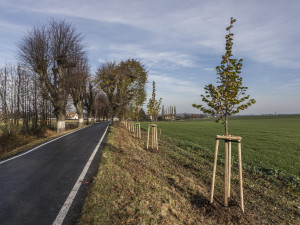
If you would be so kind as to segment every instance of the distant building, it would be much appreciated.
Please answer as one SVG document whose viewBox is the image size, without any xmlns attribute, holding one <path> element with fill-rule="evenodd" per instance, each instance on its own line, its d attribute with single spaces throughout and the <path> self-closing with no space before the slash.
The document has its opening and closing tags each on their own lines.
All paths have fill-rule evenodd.
<svg viewBox="0 0 300 225">
<path fill-rule="evenodd" d="M 66 112 L 66 119 L 75 120 L 79 119 L 78 118 L 78 114 L 75 112 Z"/>
</svg>

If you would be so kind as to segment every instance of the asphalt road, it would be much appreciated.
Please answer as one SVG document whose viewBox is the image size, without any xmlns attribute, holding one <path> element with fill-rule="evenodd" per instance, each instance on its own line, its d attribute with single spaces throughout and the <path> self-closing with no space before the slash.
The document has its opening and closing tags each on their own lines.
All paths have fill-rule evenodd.
<svg viewBox="0 0 300 225">
<path fill-rule="evenodd" d="M 0 162 L 0 224 L 19 225 L 32 224 L 37 225 L 52 224 L 55 220 L 91 155 L 104 133 L 108 124 L 107 122 L 94 125 L 75 132 L 43 146 L 27 154 L 3 163 Z M 76 218 L 81 206 L 85 191 L 96 171 L 97 163 L 100 157 L 99 149 L 82 183 L 73 203 L 64 221 L 64 224 L 72 224 Z M 100 147 L 100 149 L 104 146 L 105 138 Z"/>
</svg>

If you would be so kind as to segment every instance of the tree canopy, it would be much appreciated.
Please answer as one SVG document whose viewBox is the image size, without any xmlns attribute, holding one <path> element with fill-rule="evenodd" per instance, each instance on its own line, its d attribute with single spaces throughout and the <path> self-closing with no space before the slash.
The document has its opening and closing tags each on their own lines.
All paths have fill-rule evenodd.
<svg viewBox="0 0 300 225">
<path fill-rule="evenodd" d="M 243 59 L 232 59 L 233 36 L 235 35 L 231 31 L 233 25 L 236 21 L 236 19 L 231 18 L 230 22 L 230 26 L 225 29 L 229 33 L 225 36 L 226 42 L 225 49 L 225 53 L 222 57 L 221 65 L 216 67 L 217 75 L 217 83 L 220 85 L 214 86 L 213 84 L 209 84 L 205 86 L 205 94 L 201 95 L 203 102 L 207 104 L 208 107 L 201 105 L 192 104 L 193 106 L 199 109 L 204 112 L 214 116 L 218 116 L 220 121 L 224 122 L 225 134 L 228 134 L 228 120 L 230 116 L 238 113 L 242 110 L 244 110 L 256 102 L 253 98 L 249 100 L 250 96 L 245 94 L 248 87 L 243 86 L 242 81 L 241 72 Z"/>
<path fill-rule="evenodd" d="M 130 103 L 134 106 L 137 115 L 146 98 L 146 94 L 145 87 L 147 80 L 147 72 L 142 64 L 138 61 L 134 59 L 129 59 L 120 63 L 112 62 L 106 62 L 99 66 L 97 71 L 96 76 L 95 82 L 107 96 L 112 108 L 112 115 L 121 117 L 125 115 L 129 108 Z"/>
<path fill-rule="evenodd" d="M 73 25 L 68 23 L 63 20 L 51 20 L 48 24 L 35 27 L 25 35 L 19 44 L 19 54 L 22 63 L 31 70 L 38 74 L 44 97 L 50 100 L 54 107 L 54 112 L 57 118 L 57 133 L 61 132 L 65 130 L 65 109 L 70 91 L 69 87 L 71 76 L 70 70 L 78 65 L 86 57 L 80 33 L 78 33 Z"/>
</svg>

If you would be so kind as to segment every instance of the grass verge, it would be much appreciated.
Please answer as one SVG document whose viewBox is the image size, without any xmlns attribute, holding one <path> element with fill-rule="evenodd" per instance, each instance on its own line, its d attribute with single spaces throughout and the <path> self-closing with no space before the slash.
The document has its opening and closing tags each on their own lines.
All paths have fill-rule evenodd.
<svg viewBox="0 0 300 225">
<path fill-rule="evenodd" d="M 299 195 L 292 190 L 279 185 L 275 185 L 260 175 L 244 172 L 244 182 L 245 214 L 241 212 L 239 205 L 239 194 L 238 171 L 234 167 L 232 173 L 232 193 L 228 208 L 223 207 L 223 167 L 218 165 L 217 172 L 214 203 L 210 205 L 209 200 L 212 171 L 212 160 L 208 159 L 204 151 L 192 149 L 188 146 L 184 146 L 165 138 L 160 138 L 159 151 L 145 150 L 145 132 L 141 141 L 133 138 L 131 133 L 121 127 L 111 129 L 106 146 L 103 151 L 98 173 L 94 180 L 84 204 L 78 224 L 296 224 L 300 224 Z"/>
</svg>

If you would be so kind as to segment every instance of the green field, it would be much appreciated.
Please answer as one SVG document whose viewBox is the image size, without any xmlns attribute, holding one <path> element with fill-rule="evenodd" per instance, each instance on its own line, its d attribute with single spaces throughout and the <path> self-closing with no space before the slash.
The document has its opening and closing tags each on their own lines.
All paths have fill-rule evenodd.
<svg viewBox="0 0 300 225">
<path fill-rule="evenodd" d="M 289 176 L 295 176 L 300 177 L 300 115 L 292 116 L 260 116 L 238 117 L 230 118 L 229 125 L 229 134 L 243 137 L 242 144 L 242 157 L 244 166 L 254 169 L 265 170 L 266 172 L 283 174 Z M 224 134 L 224 129 L 222 124 L 214 122 L 212 119 L 204 120 L 193 120 L 178 122 L 155 122 L 162 131 L 162 134 L 182 141 L 199 145 L 208 150 L 214 153 L 215 143 L 215 136 Z M 233 142 L 233 157 L 237 158 L 237 147 Z M 146 129 L 148 123 L 142 123 L 142 128 Z M 222 155 L 224 147 L 221 144 L 220 149 Z"/>
</svg>

